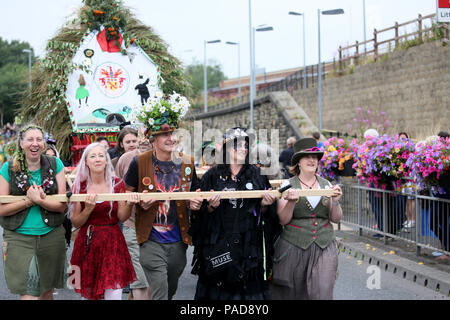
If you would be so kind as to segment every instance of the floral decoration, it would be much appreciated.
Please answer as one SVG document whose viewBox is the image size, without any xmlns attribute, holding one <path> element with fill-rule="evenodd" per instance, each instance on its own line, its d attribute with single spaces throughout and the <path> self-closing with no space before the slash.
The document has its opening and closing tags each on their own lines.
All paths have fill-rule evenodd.
<svg viewBox="0 0 450 320">
<path fill-rule="evenodd" d="M 162 91 L 156 91 L 155 93 L 151 94 L 147 101 L 144 105 L 136 106 L 134 109 L 134 120 L 149 128 L 150 132 L 164 131 L 178 128 L 180 119 L 182 119 L 186 114 L 190 106 L 190 104 L 187 98 L 175 92 L 170 95 L 164 95 Z"/>
<path fill-rule="evenodd" d="M 411 169 L 407 162 L 410 156 L 414 151 L 414 144 L 408 139 L 401 139 L 397 136 L 384 135 L 378 138 L 370 137 L 354 149 L 354 154 L 355 162 L 354 167 L 357 171 L 357 175 L 361 183 L 371 186 L 372 185 L 376 188 L 387 189 L 389 184 L 394 182 L 394 188 L 399 189 L 401 186 L 402 180 L 410 177 Z"/>
<path fill-rule="evenodd" d="M 355 140 L 350 143 L 342 138 L 332 137 L 324 142 L 325 147 L 324 151 L 324 155 L 322 159 L 319 163 L 319 171 L 321 176 L 331 181 L 336 179 L 343 171 L 345 162 L 353 159 L 353 147 L 357 140 Z"/>
<path fill-rule="evenodd" d="M 431 190 L 439 193 L 443 193 L 442 187 L 447 187 L 448 181 L 450 174 L 450 138 L 445 139 L 436 137 L 433 139 L 417 143 L 415 151 L 411 153 L 406 165 L 412 167 L 412 172 L 416 177 L 416 183 L 419 189 L 431 189 Z"/>
</svg>

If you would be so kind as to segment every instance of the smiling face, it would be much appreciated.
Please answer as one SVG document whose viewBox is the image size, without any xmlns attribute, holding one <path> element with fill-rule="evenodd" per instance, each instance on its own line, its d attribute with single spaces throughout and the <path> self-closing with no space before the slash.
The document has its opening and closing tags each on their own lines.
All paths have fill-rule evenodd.
<svg viewBox="0 0 450 320">
<path fill-rule="evenodd" d="M 97 173 L 104 172 L 105 169 L 107 164 L 107 160 L 106 151 L 104 147 L 100 145 L 94 147 L 87 153 L 86 158 L 86 165 L 90 170 L 91 173 Z"/>
<path fill-rule="evenodd" d="M 309 173 L 315 174 L 317 170 L 318 166 L 318 157 L 315 155 L 306 155 L 301 157 L 298 163 L 300 171 L 300 172 Z"/>
<path fill-rule="evenodd" d="M 166 133 L 162 133 L 155 136 L 154 145 L 153 143 L 155 150 L 156 148 L 157 153 L 169 153 L 173 152 L 176 146 L 177 140 L 175 134 L 172 133 L 174 132 L 168 132 Z"/>
<path fill-rule="evenodd" d="M 44 149 L 45 145 L 43 136 L 42 132 L 38 129 L 32 128 L 23 133 L 22 139 L 20 141 L 20 147 L 23 149 L 26 159 L 30 161 L 37 161 L 40 157 Z"/>
<path fill-rule="evenodd" d="M 230 143 L 232 147 L 227 146 L 227 151 L 229 158 L 230 164 L 244 164 L 246 160 L 246 158 L 248 154 L 249 146 L 248 142 L 244 139 L 240 139 L 238 140 L 234 140 L 234 142 Z"/>
</svg>

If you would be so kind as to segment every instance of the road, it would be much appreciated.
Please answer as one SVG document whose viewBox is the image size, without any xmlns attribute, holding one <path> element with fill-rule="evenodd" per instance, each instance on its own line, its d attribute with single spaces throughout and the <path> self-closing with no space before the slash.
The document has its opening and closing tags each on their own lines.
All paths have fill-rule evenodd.
<svg viewBox="0 0 450 320">
<path fill-rule="evenodd" d="M 339 253 L 339 260 L 338 275 L 333 296 L 337 300 L 437 300 L 450 299 L 450 298 L 398 276 L 380 269 L 365 262 L 344 253 Z M 179 282 L 179 287 L 174 299 L 177 300 L 192 300 L 195 292 L 196 277 L 190 273 L 191 268 L 190 264 L 192 256 L 192 246 L 188 250 L 188 264 Z M 0 265 L 0 300 L 15 300 L 19 297 L 10 293 L 6 285 L 3 269 L 3 262 Z M 66 289 L 57 289 L 54 295 L 54 300 L 79 300 L 81 297 L 72 290 Z M 122 298 L 127 299 L 128 294 L 124 294 Z M 4 231 L 0 229 L 1 235 Z"/>
</svg>

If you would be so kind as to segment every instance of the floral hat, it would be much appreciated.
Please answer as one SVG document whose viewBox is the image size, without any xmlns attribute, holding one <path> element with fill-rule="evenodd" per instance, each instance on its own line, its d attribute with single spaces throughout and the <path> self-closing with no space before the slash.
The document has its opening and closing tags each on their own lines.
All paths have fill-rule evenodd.
<svg viewBox="0 0 450 320">
<path fill-rule="evenodd" d="M 150 96 L 145 104 L 135 108 L 135 120 L 143 124 L 147 129 L 146 134 L 150 139 L 159 134 L 174 131 L 179 127 L 180 121 L 186 114 L 190 106 L 189 100 L 183 96 L 174 92 L 170 95 L 164 95 L 161 91 L 157 91 Z"/>
</svg>

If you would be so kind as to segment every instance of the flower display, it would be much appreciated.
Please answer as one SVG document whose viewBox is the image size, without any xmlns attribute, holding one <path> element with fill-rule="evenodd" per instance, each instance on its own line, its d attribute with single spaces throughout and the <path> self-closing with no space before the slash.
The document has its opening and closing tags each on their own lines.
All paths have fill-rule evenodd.
<svg viewBox="0 0 450 320">
<path fill-rule="evenodd" d="M 450 138 L 443 139 L 436 138 L 417 143 L 415 150 L 410 156 L 406 164 L 411 167 L 413 173 L 417 179 L 417 185 L 419 189 L 423 189 L 428 188 L 439 193 L 442 193 L 441 187 L 446 186 L 449 182 L 444 180 L 448 180 L 450 173 Z"/>
<path fill-rule="evenodd" d="M 378 188 L 387 189 L 390 182 L 395 182 L 394 188 L 400 189 L 402 180 L 409 177 L 411 173 L 411 168 L 408 164 L 408 160 L 410 156 L 415 150 L 414 145 L 409 139 L 400 139 L 398 136 L 394 137 L 388 135 L 384 135 L 378 138 L 370 137 L 360 145 L 355 148 L 354 154 L 355 162 L 354 167 L 357 171 L 357 175 L 361 183 Z"/>
<path fill-rule="evenodd" d="M 322 159 L 319 163 L 319 171 L 321 176 L 331 181 L 336 179 L 343 171 L 345 162 L 353 159 L 353 144 L 357 142 L 354 141 L 350 143 L 342 138 L 332 137 L 324 142 L 325 147 L 324 151 L 324 155 Z"/>
<path fill-rule="evenodd" d="M 151 132 L 164 131 L 178 128 L 179 122 L 186 114 L 190 106 L 189 100 L 174 91 L 172 95 L 164 95 L 161 91 L 157 91 L 150 95 L 150 96 L 145 104 L 134 107 L 134 121 L 143 124 L 148 127 Z"/>
</svg>

